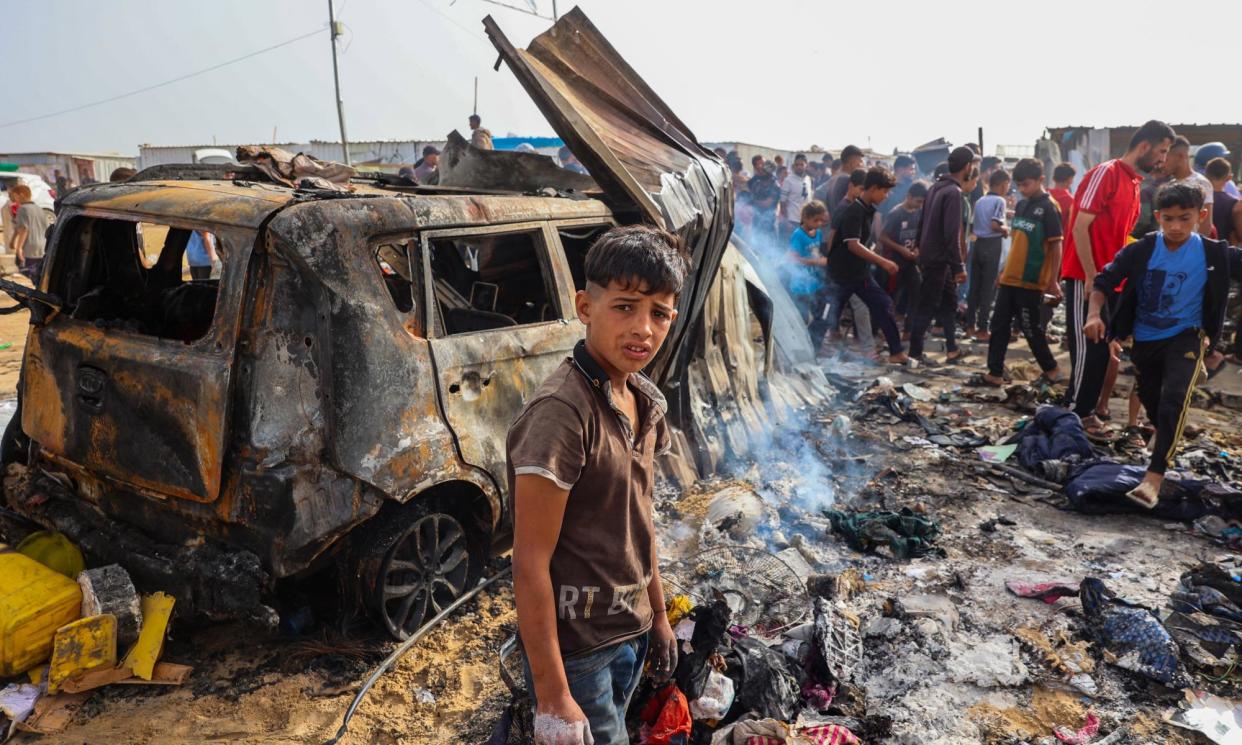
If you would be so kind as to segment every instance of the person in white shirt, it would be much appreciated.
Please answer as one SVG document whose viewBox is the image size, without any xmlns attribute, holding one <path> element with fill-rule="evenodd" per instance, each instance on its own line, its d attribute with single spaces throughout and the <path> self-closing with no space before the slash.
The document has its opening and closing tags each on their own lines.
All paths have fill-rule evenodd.
<svg viewBox="0 0 1242 745">
<path fill-rule="evenodd" d="M 1172 179 L 1166 186 L 1173 184 L 1185 184 L 1197 187 L 1204 193 L 1205 212 L 1201 213 L 1207 215 L 1200 220 L 1197 230 L 1203 236 L 1211 236 L 1214 192 L 1211 182 L 1203 175 L 1194 171 L 1191 165 L 1189 140 L 1183 136 L 1177 136 L 1165 160 L 1164 170 Z"/>
<path fill-rule="evenodd" d="M 798 227 L 803 207 L 811 198 L 813 189 L 811 179 L 807 171 L 807 159 L 805 154 L 799 153 L 794 158 L 792 170 L 780 184 L 780 197 L 778 209 L 780 218 L 780 233 L 779 238 L 783 245 Z"/>
</svg>

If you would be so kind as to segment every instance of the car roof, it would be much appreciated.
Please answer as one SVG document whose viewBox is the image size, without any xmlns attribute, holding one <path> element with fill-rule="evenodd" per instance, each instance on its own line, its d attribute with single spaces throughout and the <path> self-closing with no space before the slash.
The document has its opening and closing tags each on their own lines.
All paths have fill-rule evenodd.
<svg viewBox="0 0 1242 745">
<path fill-rule="evenodd" d="M 352 193 L 298 190 L 276 184 L 244 181 L 202 180 L 132 181 L 93 185 L 72 191 L 62 202 L 63 206 L 131 214 L 153 220 L 203 222 L 257 228 L 274 213 L 293 202 L 305 203 L 317 200 L 356 202 L 361 210 L 370 199 L 389 199 L 416 202 L 417 228 L 430 228 L 568 218 L 608 217 L 612 214 L 607 205 L 595 199 L 509 194 L 457 193 L 423 193 L 413 190 L 396 190 L 355 184 Z"/>
</svg>

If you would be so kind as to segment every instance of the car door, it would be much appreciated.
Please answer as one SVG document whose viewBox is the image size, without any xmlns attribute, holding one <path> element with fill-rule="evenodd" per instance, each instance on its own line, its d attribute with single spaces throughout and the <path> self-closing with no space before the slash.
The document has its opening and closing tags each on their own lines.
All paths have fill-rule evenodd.
<svg viewBox="0 0 1242 745">
<path fill-rule="evenodd" d="M 574 8 L 522 50 L 513 45 L 490 16 L 484 19 L 485 30 L 502 57 L 560 137 L 604 191 L 623 221 L 645 221 L 681 234 L 690 250 L 693 269 L 679 301 L 679 319 L 648 371 L 661 386 L 679 377 L 692 350 L 687 338 L 696 327 L 732 231 L 733 213 L 732 178 L 723 161 L 698 143 L 692 132 L 647 85 L 578 8 Z M 706 80 L 710 62 L 705 60 L 703 72 Z"/>
<path fill-rule="evenodd" d="M 41 290 L 28 298 L 35 320 L 28 333 L 23 382 L 22 427 L 48 457 L 81 466 L 92 473 L 158 494 L 202 502 L 214 501 L 220 492 L 229 420 L 229 405 L 241 292 L 255 236 L 254 231 L 223 226 L 141 223 L 131 219 L 74 215 L 56 232 Z M 211 238 L 223 262 L 220 276 L 192 280 L 183 275 L 183 252 L 193 233 Z M 56 307 L 56 314 L 35 308 Z"/>
<path fill-rule="evenodd" d="M 569 273 L 555 233 L 540 222 L 496 227 L 432 231 L 421 233 L 429 338 L 443 410 L 464 461 L 489 472 L 501 490 L 505 490 L 505 441 L 509 425 L 536 389 L 570 353 L 583 331 L 573 311 Z"/>
</svg>

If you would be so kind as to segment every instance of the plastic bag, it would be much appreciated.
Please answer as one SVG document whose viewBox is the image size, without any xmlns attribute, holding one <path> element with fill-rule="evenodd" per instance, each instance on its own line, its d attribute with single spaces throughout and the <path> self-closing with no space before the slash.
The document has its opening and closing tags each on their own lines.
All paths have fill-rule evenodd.
<svg viewBox="0 0 1242 745">
<path fill-rule="evenodd" d="M 718 720 L 724 718 L 733 704 L 735 694 L 733 681 L 723 674 L 715 670 L 710 670 L 706 684 L 700 697 L 689 704 L 689 709 L 693 718 L 697 720 Z"/>
</svg>

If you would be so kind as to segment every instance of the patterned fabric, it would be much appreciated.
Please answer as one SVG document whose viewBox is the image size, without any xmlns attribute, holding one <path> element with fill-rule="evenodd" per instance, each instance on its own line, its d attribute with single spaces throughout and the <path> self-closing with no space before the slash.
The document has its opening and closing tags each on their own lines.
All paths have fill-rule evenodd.
<svg viewBox="0 0 1242 745">
<path fill-rule="evenodd" d="M 1115 665 L 1135 672 L 1172 687 L 1187 687 L 1191 683 L 1181 666 L 1178 646 L 1154 614 L 1147 609 L 1130 605 L 1119 599 L 1098 578 L 1087 578 L 1081 583 L 1080 598 L 1088 624 L 1099 641 L 1118 657 Z"/>
<path fill-rule="evenodd" d="M 844 726 L 833 724 L 807 727 L 799 731 L 799 742 L 807 742 L 816 745 L 856 745 L 860 743 L 860 739 Z"/>
</svg>

